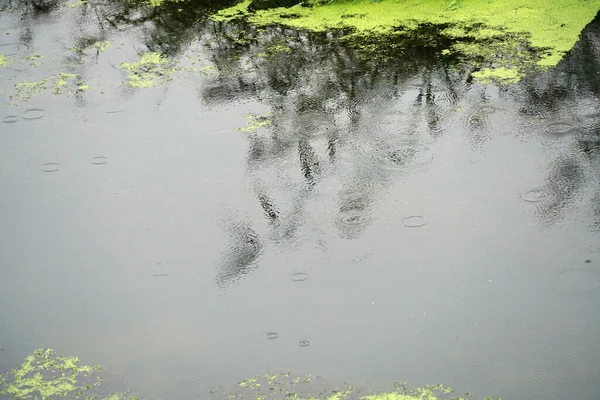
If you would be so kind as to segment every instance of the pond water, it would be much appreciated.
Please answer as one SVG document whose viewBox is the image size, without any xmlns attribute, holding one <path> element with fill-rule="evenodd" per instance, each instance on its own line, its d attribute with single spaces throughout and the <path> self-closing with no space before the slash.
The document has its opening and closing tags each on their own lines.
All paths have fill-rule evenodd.
<svg viewBox="0 0 600 400">
<path fill-rule="evenodd" d="M 528 75 L 517 84 L 499 86 L 474 82 L 469 65 L 438 57 L 436 48 L 393 48 L 376 60 L 327 35 L 206 21 L 212 5 L 174 3 L 157 12 L 144 12 L 130 4 L 113 2 L 68 8 L 57 2 L 4 2 L 0 19 L 0 52 L 14 60 L 0 69 L 0 89 L 9 103 L 0 108 L 0 341 L 0 371 L 16 365 L 34 348 L 47 347 L 110 371 L 124 385 L 150 399 L 203 399 L 215 385 L 229 386 L 261 372 L 286 371 L 324 376 L 329 382 L 388 389 L 395 380 L 417 385 L 444 383 L 461 392 L 512 399 L 600 399 L 600 95 L 600 18 L 587 25 L 574 49 L 554 68 Z M 179 64 L 139 65 L 135 73 L 119 65 L 140 60 L 140 52 L 161 52 Z M 157 79 L 155 87 L 137 88 L 127 85 L 127 79 Z M 20 82 L 39 82 L 50 77 L 45 86 L 15 85 Z"/>
</svg>

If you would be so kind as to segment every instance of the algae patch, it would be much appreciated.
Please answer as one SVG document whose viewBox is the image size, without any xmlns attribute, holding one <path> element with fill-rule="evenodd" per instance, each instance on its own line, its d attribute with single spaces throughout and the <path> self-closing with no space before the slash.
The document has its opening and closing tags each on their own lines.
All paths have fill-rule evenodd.
<svg viewBox="0 0 600 400">
<path fill-rule="evenodd" d="M 101 379 L 99 375 L 100 366 L 93 366 L 79 365 L 79 359 L 75 357 L 57 356 L 52 349 L 38 349 L 25 358 L 21 366 L 12 369 L 5 373 L 0 375 L 0 396 L 8 396 L 15 399 L 39 399 L 43 400 L 57 398 L 79 398 L 89 394 L 101 386 Z M 130 396 L 127 392 L 122 393 L 114 393 L 106 397 L 93 396 L 88 398 L 111 400 L 139 400 L 138 396 Z"/>
<path fill-rule="evenodd" d="M 164 83 L 172 78 L 172 75 L 175 71 L 175 62 L 156 52 L 148 52 L 142 54 L 140 60 L 136 62 L 124 63 L 120 65 L 121 69 L 129 71 L 126 83 L 130 86 L 140 88 L 150 88 L 162 83 Z"/>
<path fill-rule="evenodd" d="M 243 132 L 249 132 L 257 130 L 263 127 L 270 126 L 272 125 L 272 121 L 266 116 L 249 115 L 246 120 L 246 126 L 243 128 L 237 128 L 236 131 Z"/>
<path fill-rule="evenodd" d="M 9 65 L 9 61 L 8 57 L 3 54 L 0 54 L 0 67 L 4 67 L 8 65 Z"/>
<path fill-rule="evenodd" d="M 250 11 L 251 0 L 245 1 L 216 13 L 212 18 L 217 21 L 242 19 L 259 26 L 278 24 L 298 29 L 320 32 L 344 29 L 350 32 L 348 37 L 387 35 L 396 35 L 400 41 L 402 36 L 419 27 L 427 26 L 438 27 L 439 33 L 455 43 L 448 50 L 468 57 L 467 61 L 484 70 L 480 77 L 490 78 L 496 76 L 503 82 L 509 69 L 512 77 L 519 77 L 532 67 L 543 68 L 555 66 L 577 41 L 580 33 L 587 24 L 591 22 L 600 8 L 600 1 L 566 0 L 555 1 L 535 0 L 517 0 L 491 1 L 469 0 L 435 1 L 409 0 L 383 0 L 376 2 L 369 0 L 333 0 L 329 2 L 310 0 L 289 8 L 281 7 L 254 11 Z"/>
<path fill-rule="evenodd" d="M 28 100 L 34 96 L 42 94 L 47 88 L 47 83 L 50 78 L 46 78 L 39 81 L 27 81 L 16 83 L 14 86 L 14 91 L 9 94 L 9 99 L 14 100 L 24 101 Z"/>
</svg>

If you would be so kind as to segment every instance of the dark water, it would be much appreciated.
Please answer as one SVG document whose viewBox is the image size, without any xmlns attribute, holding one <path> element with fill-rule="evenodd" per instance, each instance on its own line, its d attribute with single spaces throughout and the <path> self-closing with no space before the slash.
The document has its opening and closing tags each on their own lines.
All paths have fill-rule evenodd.
<svg viewBox="0 0 600 400">
<path fill-rule="evenodd" d="M 0 17 L 0 53 L 21 58 L 41 54 L 42 65 L 34 67 L 35 58 L 0 68 L 0 87 L 6 101 L 16 82 L 36 81 L 60 72 L 80 74 L 91 88 L 54 96 L 51 85 L 42 95 L 0 107 L 0 322 L 0 369 L 16 365 L 32 350 L 42 345 L 104 367 L 123 385 L 153 399 L 203 399 L 214 385 L 229 386 L 263 371 L 283 371 L 324 376 L 333 385 L 345 382 L 387 390 L 395 380 L 417 385 L 443 383 L 463 392 L 513 399 L 600 399 L 600 81 L 600 21 L 597 17 L 583 32 L 576 46 L 555 69 L 533 74 L 511 86 L 482 85 L 471 80 L 469 64 L 439 57 L 436 48 L 393 46 L 374 58 L 332 38 L 273 27 L 260 32 L 249 26 L 205 22 L 211 7 L 198 3 L 168 5 L 155 12 L 141 11 L 135 4 L 101 3 L 71 9 L 55 3 L 3 2 Z M 178 71 L 166 83 L 141 91 L 127 86 L 119 63 L 136 61 L 142 51 L 159 51 L 187 65 L 212 66 L 207 72 Z M 103 40 L 112 44 L 105 52 L 69 50 Z M 272 124 L 243 133 L 249 114 Z M 274 44 L 292 49 L 263 55 Z"/>
</svg>

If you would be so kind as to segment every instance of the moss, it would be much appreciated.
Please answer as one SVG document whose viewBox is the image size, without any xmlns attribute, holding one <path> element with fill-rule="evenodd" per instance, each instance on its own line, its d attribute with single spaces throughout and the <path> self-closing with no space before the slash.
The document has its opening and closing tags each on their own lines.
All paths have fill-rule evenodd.
<svg viewBox="0 0 600 400">
<path fill-rule="evenodd" d="M 175 70 L 174 65 L 174 61 L 168 59 L 159 53 L 153 52 L 149 52 L 141 55 L 140 61 L 129 63 L 122 63 L 120 67 L 129 72 L 126 83 L 130 86 L 140 88 L 151 88 L 170 79 Z"/>
<path fill-rule="evenodd" d="M 493 1 L 469 0 L 434 0 L 430 1 L 416 0 L 383 0 L 376 2 L 369 0 L 332 0 L 325 5 L 313 0 L 288 8 L 275 8 L 253 12 L 248 11 L 251 0 L 245 0 L 235 6 L 221 11 L 212 17 L 216 21 L 224 21 L 243 17 L 257 25 L 280 24 L 294 28 L 315 31 L 326 31 L 338 28 L 349 28 L 354 32 L 350 35 L 371 35 L 407 32 L 425 24 L 445 27 L 452 25 L 444 34 L 451 37 L 470 39 L 470 53 L 479 57 L 483 65 L 490 55 L 490 40 L 494 41 L 497 48 L 508 39 L 519 46 L 504 47 L 509 53 L 510 62 L 501 63 L 497 71 L 495 66 L 488 65 L 484 76 L 489 77 L 497 72 L 500 77 L 506 73 L 503 69 L 518 70 L 520 75 L 533 65 L 542 68 L 554 66 L 575 43 L 582 29 L 594 18 L 600 7 L 599 1 L 585 0 L 515 0 Z M 538 49 L 537 55 L 532 56 L 529 49 Z"/>
</svg>

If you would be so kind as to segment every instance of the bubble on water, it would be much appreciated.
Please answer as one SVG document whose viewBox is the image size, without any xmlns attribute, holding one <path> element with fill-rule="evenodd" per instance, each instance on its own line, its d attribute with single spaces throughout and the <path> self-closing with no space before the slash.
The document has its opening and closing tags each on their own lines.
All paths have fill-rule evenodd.
<svg viewBox="0 0 600 400">
<path fill-rule="evenodd" d="M 300 282 L 305 281 L 309 279 L 309 274 L 305 272 L 299 272 L 291 275 L 291 279 L 296 282 Z"/>
<path fill-rule="evenodd" d="M 571 125 L 565 122 L 555 122 L 557 123 L 552 123 L 546 126 L 545 129 L 546 132 L 551 134 L 560 135 L 565 134 L 571 131 L 572 127 Z"/>
<path fill-rule="evenodd" d="M 402 224 L 407 227 L 414 228 L 421 227 L 427 224 L 427 220 L 422 216 L 418 215 L 413 215 L 415 216 L 410 216 L 406 217 L 402 220 Z"/>
<path fill-rule="evenodd" d="M 575 294 L 580 293 L 584 293 L 600 289 L 600 274 L 598 271 L 592 270 L 566 269 L 557 273 L 550 278 L 550 286 L 557 291 L 565 293 L 571 293 Z"/>
<path fill-rule="evenodd" d="M 310 342 L 306 340 L 303 340 L 299 342 L 299 346 L 302 347 L 308 347 L 310 344 Z"/>
<path fill-rule="evenodd" d="M 550 194 L 546 191 L 542 189 L 534 189 L 526 192 L 521 195 L 520 198 L 524 201 L 533 203 L 537 202 L 541 202 L 547 200 L 550 196 Z"/>
<path fill-rule="evenodd" d="M 465 300 L 476 300 L 488 298 L 498 294 L 500 289 L 499 285 L 489 280 L 482 280 L 480 281 L 470 281 L 461 283 L 454 287 L 452 293 L 454 297 Z"/>
<path fill-rule="evenodd" d="M 160 277 L 167 276 L 174 274 L 177 270 L 177 264 L 168 262 L 163 263 L 156 263 L 147 268 L 151 275 Z"/>
<path fill-rule="evenodd" d="M 99 165 L 106 164 L 107 162 L 107 157 L 99 156 L 100 157 L 95 157 L 91 160 L 91 164 L 95 165 Z"/>
<path fill-rule="evenodd" d="M 269 332 L 264 336 L 269 340 L 273 340 L 278 338 L 279 336 L 279 334 L 275 332 Z"/>
<path fill-rule="evenodd" d="M 51 162 L 43 165 L 41 169 L 44 172 L 54 172 L 59 170 L 61 165 L 57 162 Z"/>
<path fill-rule="evenodd" d="M 183 369 L 176 371 L 169 375 L 169 380 L 174 383 L 179 384 L 190 384 L 196 382 L 201 379 L 202 375 L 200 371 L 195 369 Z"/>
<path fill-rule="evenodd" d="M 27 120 L 36 120 L 41 118 L 44 117 L 45 113 L 44 109 L 38 108 L 30 108 L 26 110 L 21 114 L 21 118 Z"/>
<path fill-rule="evenodd" d="M 2 121 L 4 123 L 14 123 L 18 121 L 18 117 L 13 115 L 9 115 L 9 116 L 4 117 Z"/>
</svg>

